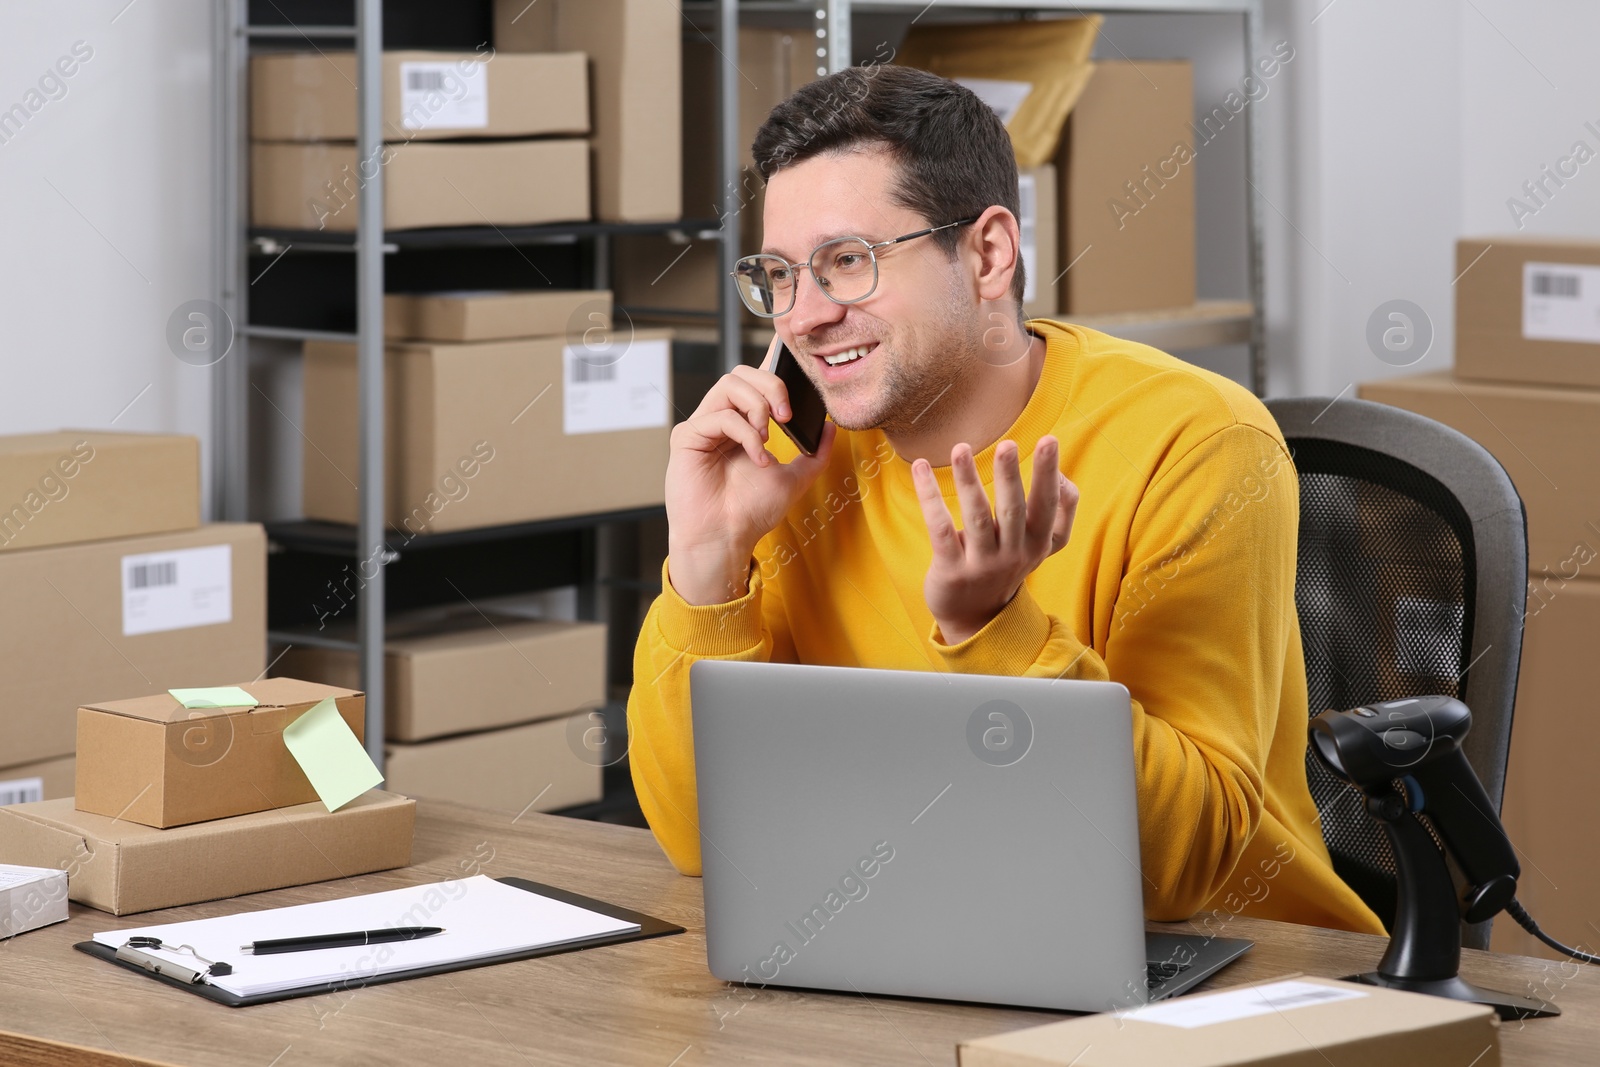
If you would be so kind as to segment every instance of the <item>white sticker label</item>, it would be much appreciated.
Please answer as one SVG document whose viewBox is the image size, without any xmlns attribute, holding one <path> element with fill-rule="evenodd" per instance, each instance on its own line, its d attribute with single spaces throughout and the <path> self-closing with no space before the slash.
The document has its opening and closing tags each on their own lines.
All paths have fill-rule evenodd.
<svg viewBox="0 0 1600 1067">
<path fill-rule="evenodd" d="M 1299 981 L 1285 981 L 1200 997 L 1189 997 L 1116 1013 L 1123 1018 L 1191 1029 L 1325 1003 L 1367 997 L 1367 993 L 1357 989 L 1345 989 Z"/>
<path fill-rule="evenodd" d="M 33 777 L 0 781 L 0 806 L 40 801 L 44 799 L 43 779 L 39 777 Z M 5 888 L 4 872 L 0 872 L 0 888 Z"/>
<path fill-rule="evenodd" d="M 1575 264 L 1527 262 L 1524 266 L 1523 295 L 1523 335 L 1525 339 L 1550 340 L 1600 344 L 1600 267 Z"/>
<path fill-rule="evenodd" d="M 454 61 L 408 61 L 400 64 L 402 126 L 407 129 L 421 130 L 485 128 L 488 124 L 486 63 L 472 60 Z"/>
<path fill-rule="evenodd" d="M 1022 172 L 1019 176 L 1019 221 L 1021 253 L 1025 274 L 1024 303 L 1030 303 L 1034 300 L 1037 289 L 1037 224 L 1038 220 L 1036 175 Z"/>
<path fill-rule="evenodd" d="M 127 636 L 231 622 L 231 544 L 122 557 L 123 635 Z"/>
<path fill-rule="evenodd" d="M 964 77 L 953 79 L 959 84 L 969 89 L 994 111 L 1007 126 L 1033 89 L 1030 82 Z"/>
<path fill-rule="evenodd" d="M 572 345 L 564 346 L 564 379 L 563 432 L 569 434 L 607 432 L 669 425 L 668 372 L 670 360 L 669 341 L 662 339 L 624 343 Z"/>
</svg>

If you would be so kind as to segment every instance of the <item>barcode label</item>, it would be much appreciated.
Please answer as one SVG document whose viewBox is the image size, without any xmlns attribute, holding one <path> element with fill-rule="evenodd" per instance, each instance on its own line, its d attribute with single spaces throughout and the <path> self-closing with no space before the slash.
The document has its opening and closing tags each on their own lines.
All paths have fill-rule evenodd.
<svg viewBox="0 0 1600 1067">
<path fill-rule="evenodd" d="M 36 802 L 44 799 L 43 779 L 39 777 L 0 781 L 0 806 Z"/>
<path fill-rule="evenodd" d="M 1038 259 L 1037 250 L 1037 227 L 1038 217 L 1037 194 L 1037 181 L 1034 173 L 1019 173 L 1018 185 L 1019 195 L 1019 221 L 1021 253 L 1025 275 L 1023 299 L 1024 305 L 1034 300 L 1037 289 Z"/>
<path fill-rule="evenodd" d="M 231 546 L 226 544 L 123 557 L 121 562 L 123 623 L 123 635 L 127 636 L 231 622 L 232 563 Z"/>
<path fill-rule="evenodd" d="M 486 62 L 465 59 L 452 61 L 414 61 L 401 63 L 401 125 L 407 130 L 480 129 L 488 126 L 488 111 Z"/>
<path fill-rule="evenodd" d="M 1561 341 L 1592 344 L 1600 342 L 1600 267 L 1578 264 L 1559 264 L 1543 262 L 1526 262 L 1524 266 L 1523 297 L 1523 335 L 1525 339 Z"/>
<path fill-rule="evenodd" d="M 174 559 L 158 562 L 137 564 L 129 569 L 129 589 L 138 589 L 177 584 L 177 563 Z"/>
<path fill-rule="evenodd" d="M 1578 298 L 1580 294 L 1580 276 L 1571 274 L 1557 274 L 1540 273 L 1532 275 L 1532 290 L 1535 295 Z"/>
<path fill-rule="evenodd" d="M 443 72 L 438 70 L 407 70 L 406 75 L 406 87 L 408 91 L 417 92 L 434 92 L 443 91 L 445 87 L 445 77 Z"/>
<path fill-rule="evenodd" d="M 1190 1029 L 1336 1001 L 1362 998 L 1369 995 L 1361 990 L 1290 980 L 1214 994 L 1191 997 L 1116 1013 L 1123 1018 Z"/>
<path fill-rule="evenodd" d="M 570 364 L 571 375 L 570 380 L 577 383 L 595 381 L 613 381 L 616 377 L 616 364 L 604 364 L 592 363 L 581 356 Z"/>
</svg>

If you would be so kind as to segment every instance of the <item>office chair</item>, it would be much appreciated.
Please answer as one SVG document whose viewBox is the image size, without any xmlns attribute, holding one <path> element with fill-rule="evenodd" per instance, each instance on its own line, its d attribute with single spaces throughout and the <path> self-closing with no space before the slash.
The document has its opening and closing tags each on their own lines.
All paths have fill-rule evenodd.
<svg viewBox="0 0 1600 1067">
<path fill-rule="evenodd" d="M 1454 696 L 1471 708 L 1473 726 L 1462 747 L 1498 812 L 1502 802 L 1520 654 L 1528 569 L 1525 514 L 1519 495 L 1501 465 L 1481 446 L 1449 427 L 1408 411 L 1367 401 L 1294 398 L 1266 402 L 1286 438 L 1299 476 L 1300 514 L 1296 601 L 1306 662 L 1310 713 L 1432 693 Z M 1361 794 L 1331 774 L 1308 749 L 1307 776 L 1335 868 L 1389 927 L 1397 906 L 1395 864 L 1385 834 L 1364 808 Z M 1463 926 L 1463 947 L 1488 948 L 1490 922 Z"/>
</svg>

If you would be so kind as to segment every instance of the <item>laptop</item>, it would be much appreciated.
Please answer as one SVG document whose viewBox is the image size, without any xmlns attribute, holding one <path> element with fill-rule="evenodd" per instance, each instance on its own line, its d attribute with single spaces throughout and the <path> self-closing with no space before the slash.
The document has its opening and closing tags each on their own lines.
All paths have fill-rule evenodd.
<svg viewBox="0 0 1600 1067">
<path fill-rule="evenodd" d="M 1251 948 L 1245 939 L 1145 934 L 1130 706 L 1127 689 L 1113 683 L 712 660 L 701 660 L 690 668 L 709 968 L 723 981 L 1093 1012 L 1133 1007 L 1184 992 Z"/>
</svg>

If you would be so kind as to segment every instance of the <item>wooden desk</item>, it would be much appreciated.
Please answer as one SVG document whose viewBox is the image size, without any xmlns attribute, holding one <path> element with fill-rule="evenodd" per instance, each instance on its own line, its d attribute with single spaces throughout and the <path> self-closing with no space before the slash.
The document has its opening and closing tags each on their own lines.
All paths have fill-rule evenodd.
<svg viewBox="0 0 1600 1067">
<path fill-rule="evenodd" d="M 411 1063 L 447 1065 L 624 1063 L 663 1067 L 757 1063 L 949 1065 L 959 1040 L 1058 1019 L 1050 1013 L 848 995 L 745 989 L 715 981 L 705 969 L 701 882 L 675 874 L 646 831 L 537 815 L 512 816 L 434 802 L 420 803 L 413 868 L 118 919 L 74 904 L 70 921 L 0 943 L 0 1031 L 0 1063 L 25 1067 L 141 1063 L 282 1067 Z M 489 855 L 481 870 L 490 876 L 522 875 L 666 918 L 689 929 L 682 935 L 243 1009 L 225 1008 L 139 978 L 69 948 L 95 932 L 305 902 L 456 877 Z M 1523 993 L 1535 985 L 1566 1012 L 1562 1018 L 1507 1024 L 1502 1030 L 1503 1058 L 1507 1065 L 1589 1062 L 1600 1037 L 1600 978 L 1584 967 L 1468 951 L 1462 973 L 1479 984 Z M 1212 981 L 1233 986 L 1297 971 L 1333 977 L 1369 968 L 1382 954 L 1380 938 L 1234 917 L 1224 932 L 1257 940 L 1255 950 Z"/>
</svg>

